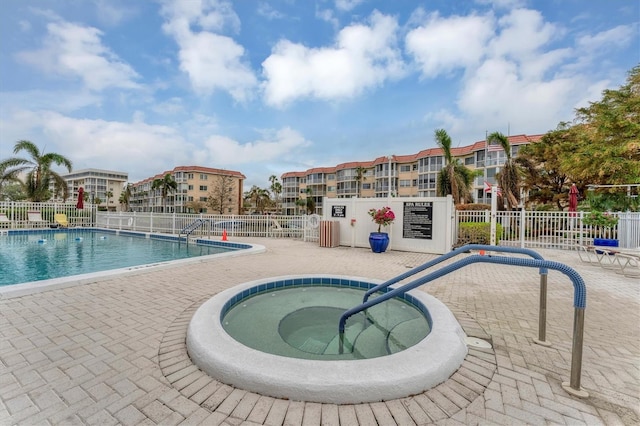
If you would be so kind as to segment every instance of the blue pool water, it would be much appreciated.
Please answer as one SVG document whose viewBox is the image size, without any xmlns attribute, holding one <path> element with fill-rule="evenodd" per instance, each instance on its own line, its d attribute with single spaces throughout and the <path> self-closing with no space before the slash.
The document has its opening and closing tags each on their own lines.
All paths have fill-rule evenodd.
<svg viewBox="0 0 640 426">
<path fill-rule="evenodd" d="M 0 286 L 10 285 L 110 270 L 158 263 L 188 258 L 222 253 L 238 249 L 231 246 L 218 245 L 205 245 L 181 242 L 174 237 L 161 237 L 145 238 L 144 234 L 136 234 L 118 235 L 114 232 L 106 232 L 94 230 L 71 229 L 18 232 L 11 232 L 7 235 L 0 236 Z"/>
</svg>

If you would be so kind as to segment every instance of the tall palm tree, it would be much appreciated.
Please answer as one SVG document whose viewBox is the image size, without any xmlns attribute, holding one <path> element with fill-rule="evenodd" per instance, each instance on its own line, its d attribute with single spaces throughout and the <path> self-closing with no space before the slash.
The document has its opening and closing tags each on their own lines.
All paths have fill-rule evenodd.
<svg viewBox="0 0 640 426">
<path fill-rule="evenodd" d="M 52 182 L 59 188 L 67 188 L 66 181 L 57 173 L 50 168 L 54 165 L 63 166 L 71 173 L 72 167 L 72 162 L 62 155 L 55 153 L 43 153 L 33 142 L 26 140 L 20 140 L 15 145 L 12 153 L 17 154 L 22 151 L 26 152 L 30 155 L 31 159 L 17 157 L 13 157 L 3 160 L 0 164 L 0 171 L 2 171 L 3 180 L 16 180 L 19 174 L 26 173 L 25 181 L 22 184 L 29 200 L 35 202 L 40 202 L 48 200 L 51 195 L 49 187 Z"/>
<path fill-rule="evenodd" d="M 109 201 L 112 196 L 113 198 L 113 192 L 111 191 L 106 191 L 105 193 L 107 208 L 108 211 L 109 207 Z"/>
<path fill-rule="evenodd" d="M 171 174 L 167 173 L 162 179 L 155 179 L 152 183 L 151 189 L 154 190 L 160 189 L 163 202 L 163 213 L 166 209 L 166 199 L 169 193 L 177 191 L 178 185 Z"/>
<path fill-rule="evenodd" d="M 119 202 L 122 206 L 125 212 L 129 210 L 129 203 L 131 198 L 132 192 L 131 187 L 132 189 L 132 185 L 128 182 L 123 188 L 119 198 Z"/>
<path fill-rule="evenodd" d="M 487 145 L 491 144 L 498 143 L 505 152 L 506 160 L 497 176 L 498 185 L 501 189 L 502 196 L 510 210 L 517 208 L 520 200 L 520 178 L 519 169 L 515 161 L 511 156 L 511 147 L 507 137 L 499 132 L 494 132 L 487 136 Z"/>
<path fill-rule="evenodd" d="M 356 174 L 355 178 L 357 185 L 357 197 L 360 198 L 361 192 L 362 181 L 366 180 L 366 177 L 363 175 L 366 173 L 366 169 L 363 167 L 359 166 L 355 168 L 355 172 Z"/>
<path fill-rule="evenodd" d="M 453 156 L 451 151 L 452 141 L 450 137 L 444 129 L 436 129 L 435 134 L 436 142 L 443 152 L 443 156 L 445 161 L 445 165 L 438 174 L 437 185 L 437 195 L 440 196 L 452 195 L 454 204 L 464 203 L 471 200 L 471 188 L 476 174 L 467 168 L 456 159 Z"/>
<path fill-rule="evenodd" d="M 280 212 L 280 209 L 278 208 L 279 202 L 279 194 L 282 193 L 282 185 L 278 180 L 278 178 L 274 175 L 270 175 L 269 179 L 271 183 L 270 189 L 274 195 L 274 199 L 276 206 L 276 211 Z"/>
</svg>

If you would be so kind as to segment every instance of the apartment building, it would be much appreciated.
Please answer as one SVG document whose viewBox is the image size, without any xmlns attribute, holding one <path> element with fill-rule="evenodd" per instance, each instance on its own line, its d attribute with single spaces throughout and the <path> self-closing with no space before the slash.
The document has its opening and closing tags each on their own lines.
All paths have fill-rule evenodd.
<svg viewBox="0 0 640 426">
<path fill-rule="evenodd" d="M 67 183 L 69 199 L 77 200 L 78 190 L 82 186 L 89 203 L 94 203 L 99 200 L 98 208 L 113 211 L 120 210 L 121 206 L 119 202 L 120 196 L 128 180 L 128 174 L 124 172 L 95 169 L 82 169 L 66 174 L 61 174 Z M 56 201 L 59 201 L 61 193 L 56 197 Z"/>
<path fill-rule="evenodd" d="M 171 170 L 158 174 L 131 185 L 131 193 L 129 208 L 134 211 L 149 212 L 194 213 L 196 209 L 203 213 L 219 213 L 219 211 L 214 211 L 206 204 L 210 196 L 221 198 L 223 214 L 241 214 L 243 206 L 243 182 L 246 177 L 241 172 L 198 166 L 179 166 Z M 166 199 L 162 199 L 162 189 L 153 189 L 153 182 L 157 179 L 163 179 L 167 174 L 171 174 L 177 185 L 177 191 L 168 191 Z"/>
<path fill-rule="evenodd" d="M 316 207 L 316 213 L 322 214 L 322 197 L 336 198 L 367 197 L 385 198 L 389 196 L 416 197 L 436 197 L 437 176 L 444 165 L 444 157 L 441 148 L 430 148 L 414 154 L 379 157 L 370 161 L 350 162 L 331 167 L 313 168 L 305 171 L 284 173 L 281 178 L 283 188 L 282 199 L 283 214 L 296 214 L 304 210 L 296 204 L 297 200 L 313 197 Z M 482 170 L 483 174 L 474 181 L 473 194 L 475 202 L 486 203 L 490 200 L 484 190 L 484 182 L 496 184 L 496 176 L 507 157 L 503 150 L 493 146 L 489 147 L 484 139 L 467 146 L 452 148 L 452 155 L 468 168 L 474 170 Z M 541 135 L 517 135 L 508 137 L 511 147 L 511 156 L 516 157 L 521 146 L 541 140 Z"/>
</svg>

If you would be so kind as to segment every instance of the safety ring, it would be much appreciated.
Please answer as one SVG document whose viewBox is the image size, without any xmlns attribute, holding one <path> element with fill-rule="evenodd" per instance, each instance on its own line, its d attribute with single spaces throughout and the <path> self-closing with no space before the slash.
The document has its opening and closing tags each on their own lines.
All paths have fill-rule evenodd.
<svg viewBox="0 0 640 426">
<path fill-rule="evenodd" d="M 311 228 L 316 228 L 319 226 L 320 222 L 320 216 L 316 214 L 315 214 L 308 216 L 308 223 Z"/>
</svg>

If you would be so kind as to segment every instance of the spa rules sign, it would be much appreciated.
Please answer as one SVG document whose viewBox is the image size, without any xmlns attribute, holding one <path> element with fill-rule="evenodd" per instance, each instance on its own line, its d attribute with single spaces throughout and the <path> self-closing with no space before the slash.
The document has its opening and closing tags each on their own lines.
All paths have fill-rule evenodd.
<svg viewBox="0 0 640 426">
<path fill-rule="evenodd" d="M 433 223 L 432 225 L 433 206 L 433 202 L 404 202 L 403 211 L 403 238 L 412 239 L 432 239 Z"/>
</svg>

